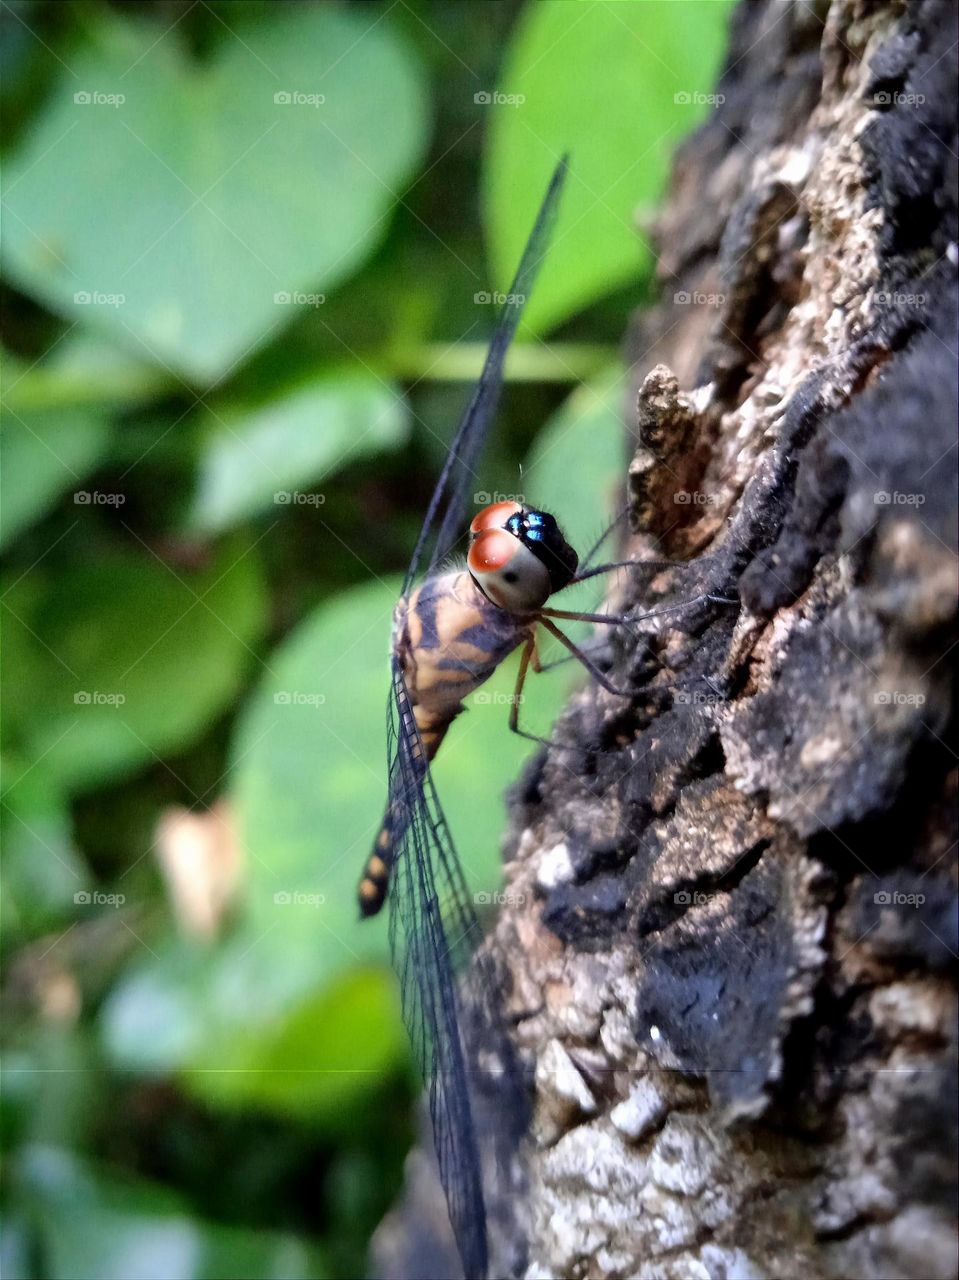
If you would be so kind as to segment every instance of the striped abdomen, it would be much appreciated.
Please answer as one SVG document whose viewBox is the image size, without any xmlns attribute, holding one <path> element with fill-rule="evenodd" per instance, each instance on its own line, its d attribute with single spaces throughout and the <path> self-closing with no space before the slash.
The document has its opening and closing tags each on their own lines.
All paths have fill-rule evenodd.
<svg viewBox="0 0 959 1280">
<path fill-rule="evenodd" d="M 410 706 L 428 762 L 433 759 L 453 719 L 464 709 L 463 699 L 481 685 L 528 634 L 529 624 L 492 605 L 480 591 L 467 571 L 457 571 L 426 580 L 397 610 L 393 637 L 394 651 L 401 664 Z M 385 901 L 391 868 L 406 822 L 419 801 L 419 794 L 396 797 L 386 815 L 358 888 L 362 916 L 376 915 Z"/>
</svg>

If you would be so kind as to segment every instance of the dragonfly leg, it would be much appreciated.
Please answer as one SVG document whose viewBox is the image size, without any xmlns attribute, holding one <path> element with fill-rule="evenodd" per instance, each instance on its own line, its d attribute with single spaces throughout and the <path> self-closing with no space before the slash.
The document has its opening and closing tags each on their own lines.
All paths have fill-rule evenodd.
<svg viewBox="0 0 959 1280">
<path fill-rule="evenodd" d="M 622 616 L 575 611 L 559 610 L 548 608 L 543 608 L 538 611 L 538 618 L 548 617 L 549 618 L 616 625 L 628 623 L 630 619 Z"/>
<path fill-rule="evenodd" d="M 509 721 L 510 731 L 531 741 L 550 747 L 555 745 L 548 740 L 528 732 L 519 727 L 519 710 L 522 699 L 522 693 L 529 667 L 538 673 L 542 670 L 538 656 L 535 632 L 532 632 L 525 643 L 520 658 L 519 667 L 510 710 Z"/>
<path fill-rule="evenodd" d="M 590 568 L 577 573 L 567 586 L 572 586 L 602 574 L 621 568 L 631 568 L 635 570 L 644 570 L 657 571 L 662 569 L 688 566 L 689 561 L 671 560 L 655 560 L 635 559 L 626 561 L 612 562 Z"/>
<path fill-rule="evenodd" d="M 539 672 L 543 673 L 547 673 L 559 667 L 567 664 L 575 660 L 574 655 L 568 653 L 565 657 L 557 658 L 540 665 Z M 584 645 L 580 647 L 587 656 L 592 656 L 594 652 L 597 653 L 603 652 L 606 648 L 606 643 L 605 639 L 601 639 L 599 643 L 591 645 Z"/>
<path fill-rule="evenodd" d="M 509 722 L 509 729 L 515 733 L 519 732 L 518 725 L 519 709 L 528 669 L 535 656 L 536 650 L 535 634 L 530 634 L 524 645 L 520 658 L 516 681 L 510 707 Z"/>
<path fill-rule="evenodd" d="M 554 624 L 546 614 L 557 617 L 557 611 L 549 611 L 543 610 L 540 614 L 541 625 L 567 648 L 573 656 L 577 658 L 603 688 L 614 695 L 629 698 L 633 697 L 632 692 L 615 687 L 580 648 Z M 574 618 L 583 616 L 572 614 Z"/>
<path fill-rule="evenodd" d="M 537 615 L 540 619 L 548 618 L 589 622 L 610 625 L 627 625 L 637 623 L 663 615 L 682 611 L 704 601 L 726 605 L 739 605 L 739 600 L 708 593 L 701 593 L 685 601 L 651 610 L 645 613 L 632 616 L 624 616 L 542 608 Z"/>
</svg>

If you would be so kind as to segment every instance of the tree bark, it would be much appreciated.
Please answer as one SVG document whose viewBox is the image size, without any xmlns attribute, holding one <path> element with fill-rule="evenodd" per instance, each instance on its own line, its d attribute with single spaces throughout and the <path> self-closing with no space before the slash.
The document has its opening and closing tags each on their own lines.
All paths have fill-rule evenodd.
<svg viewBox="0 0 959 1280">
<path fill-rule="evenodd" d="M 504 908 L 490 945 L 511 977 L 510 1016 L 536 1092 L 518 1219 L 493 1238 L 494 1275 L 742 1280 L 754 1277 L 953 1277 L 956 1265 L 956 766 L 949 655 L 956 623 L 956 7 L 953 0 L 839 0 L 817 5 L 772 2 L 740 6 L 713 116 L 678 152 L 668 202 L 655 228 L 663 303 L 636 316 L 627 339 L 633 370 L 630 554 L 681 564 L 624 575 L 613 604 L 638 618 L 610 640 L 610 680 L 637 691 L 631 702 L 592 687 L 577 695 L 555 731 L 562 748 L 539 754 L 513 793 L 506 881 L 517 905 Z M 381 1274 L 427 1274 L 403 1269 L 400 1215 L 379 1241 Z"/>
</svg>

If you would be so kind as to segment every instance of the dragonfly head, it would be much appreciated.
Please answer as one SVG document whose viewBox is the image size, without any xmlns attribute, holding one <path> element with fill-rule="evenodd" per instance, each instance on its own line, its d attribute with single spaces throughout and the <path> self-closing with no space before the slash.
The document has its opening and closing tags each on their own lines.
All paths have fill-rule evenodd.
<svg viewBox="0 0 959 1280">
<path fill-rule="evenodd" d="M 514 502 L 499 502 L 485 508 L 473 520 L 470 527 L 470 547 L 467 564 L 473 579 L 491 602 L 512 613 L 530 613 L 542 607 L 550 595 L 569 584 L 576 572 L 579 557 L 563 536 L 554 518 L 546 512 L 533 510 Z"/>
</svg>

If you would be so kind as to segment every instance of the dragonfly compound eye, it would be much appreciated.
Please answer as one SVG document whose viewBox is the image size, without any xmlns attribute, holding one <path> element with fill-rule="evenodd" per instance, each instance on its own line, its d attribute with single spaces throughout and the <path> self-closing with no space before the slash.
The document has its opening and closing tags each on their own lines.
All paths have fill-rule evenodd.
<svg viewBox="0 0 959 1280">
<path fill-rule="evenodd" d="M 533 612 L 544 604 L 552 590 L 548 569 L 521 538 L 504 528 L 488 528 L 474 534 L 467 561 L 469 570 L 474 580 L 487 597 L 498 607 L 513 613 Z"/>
<path fill-rule="evenodd" d="M 578 557 L 575 551 L 566 541 L 554 517 L 547 512 L 532 510 L 524 510 L 509 517 L 506 527 L 510 532 L 514 532 L 540 561 L 548 571 L 551 593 L 566 587 L 575 574 L 578 566 Z"/>
<path fill-rule="evenodd" d="M 523 509 L 520 505 L 513 501 L 500 501 L 486 507 L 475 516 L 470 525 L 470 534 L 475 535 L 487 529 L 502 528 L 506 527 L 508 519 L 515 514 L 521 514 Z"/>
</svg>

